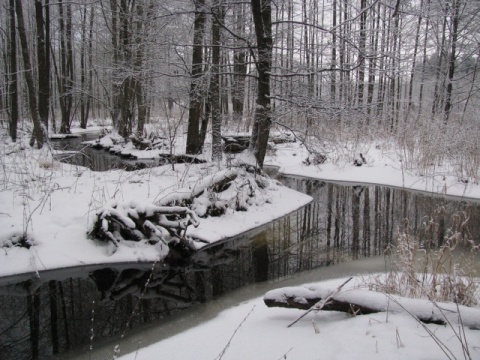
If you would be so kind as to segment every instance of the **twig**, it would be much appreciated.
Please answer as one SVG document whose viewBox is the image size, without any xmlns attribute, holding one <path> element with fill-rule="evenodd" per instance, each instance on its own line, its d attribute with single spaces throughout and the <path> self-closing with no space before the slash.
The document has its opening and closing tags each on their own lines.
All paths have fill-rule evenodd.
<svg viewBox="0 0 480 360">
<path fill-rule="evenodd" d="M 465 327 L 463 323 L 463 320 L 461 315 L 459 305 L 457 301 L 456 304 L 458 315 L 460 327 L 459 332 L 459 338 L 462 345 L 462 349 L 464 353 L 465 358 L 471 359 L 471 357 L 469 351 L 466 337 L 465 332 Z"/>
<path fill-rule="evenodd" d="M 353 277 L 350 277 L 342 284 L 337 288 L 337 290 L 330 295 L 325 299 L 318 302 L 311 307 L 303 314 L 293 322 L 288 325 L 287 328 L 289 328 L 292 326 L 304 317 L 309 313 L 314 310 L 321 310 L 328 302 L 332 297 L 339 293 L 343 286 L 347 284 Z"/>
<path fill-rule="evenodd" d="M 279 358 L 277 360 L 287 359 L 287 355 L 292 349 L 293 351 L 293 347 L 290 348 L 290 349 Z"/>
<path fill-rule="evenodd" d="M 429 335 L 436 343 L 446 356 L 451 360 L 456 358 L 452 352 L 435 334 L 435 333 L 430 330 L 427 325 L 420 320 L 415 314 L 410 311 L 398 301 L 390 295 L 389 294 L 385 294 L 387 297 L 400 307 L 417 321 Z"/>
<path fill-rule="evenodd" d="M 237 327 L 227 343 L 220 353 L 215 359 L 216 360 L 221 360 L 226 352 L 230 345 L 232 340 L 236 334 L 243 324 L 251 314 L 253 311 L 255 307 L 255 304 L 250 311 L 241 322 Z"/>
</svg>

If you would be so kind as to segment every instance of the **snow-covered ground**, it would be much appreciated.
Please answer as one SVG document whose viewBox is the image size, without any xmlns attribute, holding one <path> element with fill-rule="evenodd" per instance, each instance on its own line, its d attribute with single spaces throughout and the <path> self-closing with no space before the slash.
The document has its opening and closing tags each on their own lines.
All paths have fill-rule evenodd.
<svg viewBox="0 0 480 360">
<path fill-rule="evenodd" d="M 355 359 L 360 360 L 383 359 L 480 359 L 480 341 L 479 330 L 461 329 L 456 322 L 450 325 L 421 324 L 410 314 L 395 310 L 393 305 L 391 311 L 353 317 L 345 313 L 325 311 L 312 312 L 290 327 L 286 327 L 305 312 L 300 310 L 280 308 L 268 308 L 264 305 L 262 297 L 241 302 L 210 320 L 152 345 L 132 351 L 133 344 L 129 345 L 131 353 L 121 357 L 122 360 L 152 360 L 161 357 L 171 359 L 225 359 Z M 321 287 L 333 290 L 344 282 L 345 278 L 323 281 Z M 343 294 L 348 294 L 354 286 L 358 287 L 366 279 L 358 277 L 342 289 Z M 426 302 L 421 300 L 412 300 L 409 304 L 411 310 L 424 307 Z M 466 356 L 462 347 L 462 342 L 467 345 L 470 358 Z M 476 317 L 480 319 L 480 309 L 476 307 Z M 137 333 L 136 339 L 141 343 L 142 335 Z M 119 354 L 122 354 L 122 343 L 119 342 Z M 114 353 L 114 346 L 110 344 L 110 354 Z M 105 357 L 96 357 L 94 352 L 92 359 L 101 359 Z M 155 330 L 149 329 L 151 337 Z M 317 284 L 305 287 L 320 286 Z"/>
<path fill-rule="evenodd" d="M 48 269 L 105 263 L 155 261 L 166 256 L 168 249 L 162 242 L 152 245 L 141 242 L 126 241 L 119 244 L 118 248 L 112 250 L 112 244 L 106 244 L 88 238 L 87 234 L 91 229 L 99 209 L 121 203 L 125 208 L 144 208 L 150 204 L 160 202 L 167 197 L 172 198 L 191 193 L 201 184 L 214 178 L 220 172 L 216 164 L 177 164 L 174 168 L 170 165 L 129 172 L 121 170 L 114 170 L 106 172 L 94 172 L 88 169 L 55 161 L 48 149 L 38 150 L 16 144 L 11 144 L 7 142 L 1 149 L 0 205 L 0 277 L 24 273 L 36 273 Z M 299 208 L 311 201 L 310 197 L 271 181 L 265 189 L 257 189 L 257 196 L 247 211 L 229 211 L 221 217 L 202 218 L 198 227 L 189 226 L 186 234 L 204 241 L 199 246 L 237 235 L 256 227 L 266 224 Z M 29 248 L 18 246 L 21 241 L 28 242 Z"/>
<path fill-rule="evenodd" d="M 219 169 L 213 165 L 177 165 L 174 170 L 169 166 L 131 172 L 119 171 L 96 173 L 84 168 L 58 163 L 46 152 L 7 144 L 0 149 L 2 171 L 0 181 L 0 274 L 4 276 L 24 272 L 34 272 L 49 268 L 121 261 L 146 261 L 165 256 L 165 249 L 160 246 L 147 247 L 142 244 L 124 245 L 112 254 L 102 245 L 86 237 L 96 210 L 112 201 L 155 202 L 176 191 L 187 191 Z M 458 327 L 427 325 L 434 336 L 430 334 L 410 315 L 403 313 L 382 313 L 355 317 L 335 312 L 312 313 L 290 328 L 286 326 L 302 313 L 297 310 L 266 308 L 260 296 L 240 303 L 211 320 L 158 343 L 126 355 L 124 359 L 249 359 L 418 359 L 467 358 L 454 331 L 459 331 Z M 385 148 L 373 146 L 364 153 L 367 163 L 359 167 L 353 165 L 354 154 L 318 166 L 302 164 L 307 155 L 306 150 L 297 143 L 277 145 L 276 154 L 267 158 L 266 164 L 276 166 L 284 173 L 338 181 L 376 183 L 426 191 L 441 195 L 480 198 L 480 186 L 471 180 L 466 183 L 453 172 L 436 168 L 427 174 L 406 171 L 396 153 Z M 253 206 L 246 212 L 232 213 L 220 220 L 206 220 L 194 231 L 208 235 L 205 239 L 215 241 L 255 227 L 288 213 L 310 201 L 308 197 L 278 185 L 272 185 L 267 194 L 269 201 Z M 470 358 L 480 360 L 480 338 L 478 330 L 466 329 L 460 336 L 465 336 Z M 7 245 L 24 233 L 29 233 L 30 249 Z M 322 285 L 335 287 L 342 283 L 343 279 L 336 279 Z M 434 337 L 438 338 L 440 345 L 435 343 Z"/>
<path fill-rule="evenodd" d="M 361 166 L 353 166 L 355 158 L 360 154 L 345 149 L 328 155 L 329 159 L 324 164 L 318 165 L 307 165 L 303 162 L 308 156 L 308 151 L 300 143 L 287 143 L 277 145 L 275 155 L 267 157 L 265 164 L 278 167 L 281 173 L 335 181 L 340 181 L 354 183 L 381 184 L 425 192 L 442 196 L 451 196 L 480 199 L 480 186 L 477 179 L 466 179 L 458 173 L 457 169 L 446 164 L 440 165 L 433 165 L 426 169 L 416 169 L 406 164 L 398 150 L 392 144 L 369 144 L 363 146 L 366 163 Z"/>
</svg>

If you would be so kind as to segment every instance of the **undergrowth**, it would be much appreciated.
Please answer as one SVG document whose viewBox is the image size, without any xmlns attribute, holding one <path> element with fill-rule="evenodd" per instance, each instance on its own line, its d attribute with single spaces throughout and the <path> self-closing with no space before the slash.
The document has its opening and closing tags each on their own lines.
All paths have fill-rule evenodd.
<svg viewBox="0 0 480 360">
<path fill-rule="evenodd" d="M 467 306 L 472 306 L 479 303 L 479 284 L 475 266 L 478 261 L 477 255 L 480 246 L 473 239 L 468 227 L 469 219 L 465 212 L 458 212 L 453 215 L 451 228 L 446 231 L 444 236 L 439 238 L 433 237 L 427 239 L 421 236 L 433 232 L 433 227 L 438 226 L 433 217 L 425 219 L 422 230 L 415 235 L 407 222 L 402 230 L 397 233 L 396 243 L 386 248 L 385 254 L 391 265 L 391 269 L 384 275 L 378 275 L 366 280 L 370 289 L 390 294 L 400 295 L 415 298 L 427 298 L 435 302 L 448 301 Z"/>
</svg>

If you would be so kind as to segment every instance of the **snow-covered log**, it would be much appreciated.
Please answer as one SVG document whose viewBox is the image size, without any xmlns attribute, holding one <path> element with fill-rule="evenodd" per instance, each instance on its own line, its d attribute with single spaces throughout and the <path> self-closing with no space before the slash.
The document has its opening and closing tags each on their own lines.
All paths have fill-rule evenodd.
<svg viewBox="0 0 480 360">
<path fill-rule="evenodd" d="M 191 225 L 195 226 L 199 226 L 199 221 L 195 213 L 186 207 L 176 206 L 158 206 L 147 203 L 132 202 L 126 203 L 114 203 L 109 206 L 105 206 L 97 211 L 96 220 L 90 235 L 95 238 L 110 241 L 116 245 L 120 242 L 127 240 L 138 241 L 146 241 L 153 244 L 157 243 L 161 241 L 166 244 L 173 242 L 181 242 L 188 246 L 190 240 L 185 235 L 187 227 Z"/>
<path fill-rule="evenodd" d="M 269 201 L 263 190 L 270 186 L 275 186 L 273 181 L 265 177 L 255 173 L 254 169 L 250 169 L 247 165 L 243 165 L 221 170 L 209 176 L 187 189 L 182 189 L 176 192 L 168 194 L 158 202 L 158 205 L 166 206 L 177 205 L 187 207 L 194 211 L 199 217 L 216 216 L 221 216 L 229 209 L 232 211 L 247 211 L 251 205 Z"/>
<path fill-rule="evenodd" d="M 264 303 L 269 307 L 297 308 L 303 310 L 310 310 L 319 304 L 323 305 L 322 310 L 346 312 L 357 315 L 389 311 L 396 313 L 406 313 L 425 323 L 448 324 L 462 325 L 472 329 L 480 330 L 480 309 L 468 307 L 451 303 L 435 302 L 425 299 L 413 299 L 357 288 L 345 290 L 333 295 L 324 305 L 322 301 L 337 290 L 313 285 L 308 287 L 286 287 L 267 292 L 264 296 Z"/>
</svg>

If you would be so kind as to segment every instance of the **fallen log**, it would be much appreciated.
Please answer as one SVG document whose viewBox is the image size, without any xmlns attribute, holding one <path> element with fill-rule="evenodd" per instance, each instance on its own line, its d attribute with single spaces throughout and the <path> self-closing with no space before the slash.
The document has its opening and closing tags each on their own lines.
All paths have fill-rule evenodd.
<svg viewBox="0 0 480 360">
<path fill-rule="evenodd" d="M 274 307 L 293 308 L 312 311 L 320 310 L 345 312 L 355 315 L 361 315 L 388 311 L 394 313 L 406 313 L 424 323 L 447 324 L 461 324 L 471 329 L 480 330 L 480 309 L 463 306 L 452 303 L 434 302 L 427 299 L 414 299 L 357 288 L 352 288 L 339 292 L 335 289 L 321 287 L 321 285 L 312 285 L 308 287 L 286 287 L 267 292 L 264 296 L 264 302 L 267 307 Z"/>
<path fill-rule="evenodd" d="M 327 298 L 321 300 L 315 304 L 310 307 L 302 316 L 298 317 L 295 321 L 288 325 L 288 327 L 290 327 L 296 323 L 312 311 L 318 310 L 322 310 L 325 307 L 329 305 L 331 301 L 329 300 L 333 299 L 334 295 L 338 294 L 347 283 L 351 281 L 353 277 L 350 277 L 343 283 L 339 286 L 335 292 L 330 294 Z"/>
<path fill-rule="evenodd" d="M 128 203 L 119 203 L 109 206 L 105 206 L 97 211 L 97 217 L 90 235 L 91 237 L 112 242 L 116 247 L 121 242 L 126 240 L 137 241 L 146 241 L 152 244 L 157 243 L 161 241 L 167 245 L 172 242 L 180 242 L 189 247 L 189 239 L 186 238 L 186 231 L 189 225 L 198 226 L 199 221 L 195 213 L 186 207 L 174 206 L 158 206 L 151 204 L 140 203 L 132 201 Z"/>
</svg>

